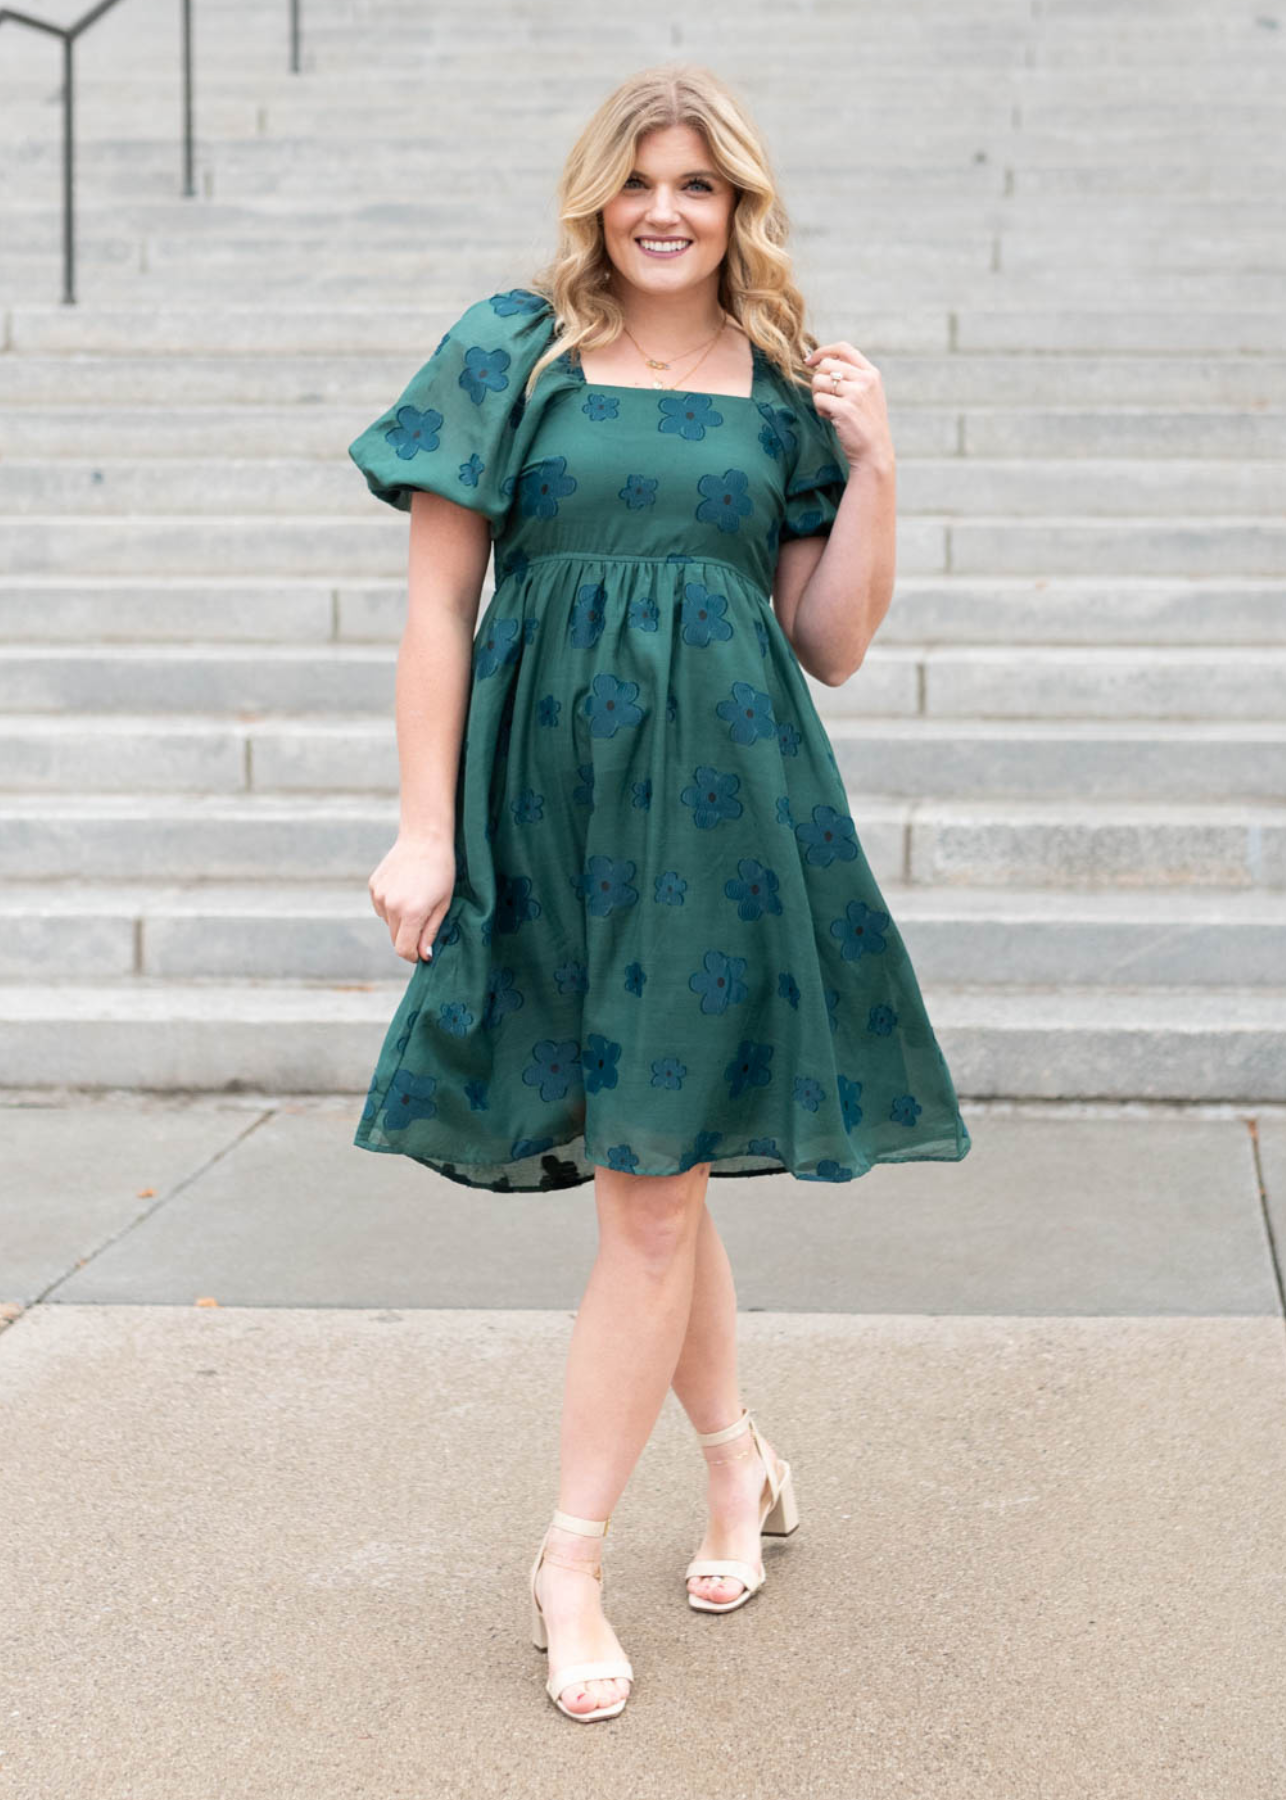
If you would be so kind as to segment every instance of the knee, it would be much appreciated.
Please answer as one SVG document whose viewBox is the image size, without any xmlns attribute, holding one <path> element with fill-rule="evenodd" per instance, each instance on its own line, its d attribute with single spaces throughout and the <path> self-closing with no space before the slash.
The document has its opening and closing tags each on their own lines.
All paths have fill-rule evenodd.
<svg viewBox="0 0 1286 1800">
<path fill-rule="evenodd" d="M 624 1177 L 629 1186 L 600 1200 L 600 1226 L 604 1245 L 641 1263 L 650 1271 L 663 1272 L 691 1249 L 704 1207 L 704 1183 L 680 1177 Z"/>
</svg>

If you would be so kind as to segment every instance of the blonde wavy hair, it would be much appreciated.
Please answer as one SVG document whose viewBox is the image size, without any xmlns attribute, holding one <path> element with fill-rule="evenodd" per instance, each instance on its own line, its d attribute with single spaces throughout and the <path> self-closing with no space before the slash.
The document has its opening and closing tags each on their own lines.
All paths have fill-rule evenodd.
<svg viewBox="0 0 1286 1800">
<path fill-rule="evenodd" d="M 802 360 L 819 342 L 805 326 L 806 305 L 793 279 L 791 259 L 785 247 L 790 229 L 762 138 L 741 101 L 707 68 L 682 62 L 643 70 L 624 81 L 598 107 L 568 154 L 557 188 L 559 239 L 553 256 L 526 284 L 551 304 L 558 332 L 532 369 L 523 393 L 527 399 L 545 366 L 566 352 L 613 343 L 623 326 L 622 308 L 605 286 L 612 269 L 598 212 L 621 189 L 635 163 L 638 140 L 649 131 L 680 125 L 692 126 L 706 141 L 714 166 L 736 191 L 718 290 L 718 302 L 788 379 L 812 389 L 812 372 Z"/>
</svg>

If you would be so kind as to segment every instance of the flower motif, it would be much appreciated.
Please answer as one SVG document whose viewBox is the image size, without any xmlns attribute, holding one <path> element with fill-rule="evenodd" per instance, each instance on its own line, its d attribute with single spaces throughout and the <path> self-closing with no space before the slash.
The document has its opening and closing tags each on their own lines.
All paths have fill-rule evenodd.
<svg viewBox="0 0 1286 1800">
<path fill-rule="evenodd" d="M 891 1121 L 910 1127 L 915 1125 L 919 1113 L 923 1110 L 920 1104 L 909 1094 L 895 1097 L 890 1108 L 889 1117 Z"/>
<path fill-rule="evenodd" d="M 626 966 L 624 985 L 627 991 L 639 996 L 642 994 L 646 976 L 640 963 L 635 961 Z"/>
<path fill-rule="evenodd" d="M 726 596 L 711 593 L 698 580 L 685 583 L 681 601 L 682 637 L 684 642 L 699 647 L 708 647 L 713 641 L 725 641 L 733 636 L 732 626 L 724 616 L 728 605 Z"/>
<path fill-rule="evenodd" d="M 476 404 L 481 404 L 487 393 L 501 391 L 509 386 L 507 373 L 511 360 L 509 353 L 501 347 L 490 351 L 476 346 L 465 351 L 464 364 L 458 383 Z"/>
<path fill-rule="evenodd" d="M 755 689 L 751 683 L 741 680 L 732 682 L 730 699 L 719 701 L 714 708 L 717 715 L 729 723 L 729 734 L 736 743 L 748 745 L 764 737 L 775 737 L 778 729 L 772 710 L 771 696 L 766 692 Z"/>
<path fill-rule="evenodd" d="M 492 620 L 485 635 L 476 646 L 475 663 L 478 678 L 483 679 L 495 673 L 501 666 L 514 663 L 518 658 L 521 636 L 519 619 L 513 618 L 497 618 Z"/>
<path fill-rule="evenodd" d="M 708 829 L 715 827 L 720 821 L 738 818 L 743 810 L 741 802 L 734 797 L 741 782 L 736 774 L 721 774 L 710 765 L 701 765 L 694 770 L 694 782 L 683 789 L 680 796 L 683 803 L 693 808 L 694 822 L 698 828 Z"/>
<path fill-rule="evenodd" d="M 795 1077 L 794 1088 L 794 1099 L 807 1110 L 816 1112 L 825 1094 L 820 1083 L 811 1077 L 800 1075 Z"/>
<path fill-rule="evenodd" d="M 590 720 L 591 736 L 612 738 L 621 727 L 636 725 L 643 719 L 644 711 L 636 702 L 639 686 L 638 682 L 622 681 L 608 671 L 600 671 L 593 679 L 590 693 L 586 695 L 582 710 Z"/>
<path fill-rule="evenodd" d="M 587 1091 L 592 1093 L 606 1087 L 615 1087 L 618 1083 L 617 1064 L 622 1046 L 597 1033 L 591 1033 L 582 1052 L 582 1064 L 584 1072 L 584 1084 Z"/>
<path fill-rule="evenodd" d="M 679 396 L 668 394 L 657 403 L 662 416 L 658 428 L 662 434 L 676 434 L 690 441 L 698 441 L 704 438 L 706 431 L 723 425 L 723 416 L 715 409 L 711 397 L 695 394 L 686 394 Z"/>
<path fill-rule="evenodd" d="M 727 880 L 724 887 L 725 896 L 738 902 L 738 913 L 743 920 L 750 921 L 760 918 L 766 913 L 781 914 L 782 906 L 777 894 L 778 878 L 774 871 L 752 858 L 743 858 L 738 861 L 738 876 Z"/>
<path fill-rule="evenodd" d="M 572 1081 L 579 1075 L 579 1047 L 574 1039 L 562 1040 L 542 1039 L 531 1046 L 531 1060 L 521 1073 L 524 1084 L 539 1087 L 541 1100 L 550 1101 L 564 1098 Z"/>
<path fill-rule="evenodd" d="M 536 711 L 538 724 L 545 727 L 553 727 L 558 724 L 561 702 L 551 694 L 543 697 L 538 704 Z"/>
<path fill-rule="evenodd" d="M 497 870 L 496 929 L 502 933 L 516 932 L 522 923 L 540 917 L 542 910 L 540 903 L 532 896 L 530 878 L 523 876 L 512 876 Z"/>
<path fill-rule="evenodd" d="M 520 509 L 523 517 L 547 519 L 555 517 L 558 511 L 558 501 L 574 492 L 578 485 L 575 479 L 566 473 L 566 459 L 562 457 L 545 458 L 532 468 L 523 472 L 518 480 L 517 489 Z"/>
<path fill-rule="evenodd" d="M 578 589 L 571 610 L 570 639 L 573 646 L 579 648 L 590 648 L 596 643 L 603 630 L 605 622 L 606 590 L 602 583 L 583 583 Z"/>
<path fill-rule="evenodd" d="M 651 1085 L 677 1090 L 681 1088 L 683 1079 L 687 1073 L 687 1068 L 676 1055 L 668 1055 L 654 1060 L 651 1066 L 652 1072 Z"/>
<path fill-rule="evenodd" d="M 817 866 L 828 866 L 836 860 L 852 861 L 857 855 L 855 824 L 850 815 L 840 813 L 826 803 L 813 807 L 812 821 L 798 824 L 795 829 L 798 842 L 806 848 L 805 862 Z"/>
<path fill-rule="evenodd" d="M 456 1036 L 465 1036 L 474 1022 L 474 1015 L 463 1001 L 459 1001 L 444 1002 L 440 1007 L 438 1022 L 442 1029 Z"/>
<path fill-rule="evenodd" d="M 858 1104 L 863 1085 L 840 1073 L 838 1077 L 838 1089 L 844 1123 L 847 1129 L 853 1130 L 863 1117 L 863 1108 Z"/>
<path fill-rule="evenodd" d="M 725 1067 L 724 1077 L 730 1084 L 730 1098 L 735 1099 L 747 1087 L 763 1087 L 771 1081 L 770 1065 L 774 1048 L 771 1043 L 758 1043 L 748 1039 L 742 1039 L 736 1055 Z"/>
<path fill-rule="evenodd" d="M 514 985 L 514 971 L 510 968 L 492 968 L 488 981 L 486 1006 L 483 1016 L 483 1025 L 488 1028 L 499 1024 L 507 1013 L 521 1008 L 525 1004 L 523 995 Z"/>
<path fill-rule="evenodd" d="M 705 1014 L 724 1013 L 729 1005 L 745 1000 L 749 990 L 742 978 L 747 966 L 745 957 L 731 957 L 716 949 L 710 949 L 705 953 L 702 969 L 691 974 L 688 985 L 692 992 L 702 994 L 701 1011 Z"/>
<path fill-rule="evenodd" d="M 656 632 L 659 627 L 659 612 L 655 596 L 638 596 L 629 602 L 627 621 L 629 626 L 640 630 Z"/>
<path fill-rule="evenodd" d="M 656 878 L 654 895 L 654 899 L 657 903 L 680 906 L 684 904 L 684 897 L 688 883 L 674 871 L 667 871 Z"/>
<path fill-rule="evenodd" d="M 438 433 L 444 421 L 441 413 L 431 407 L 420 411 L 408 403 L 397 408 L 395 425 L 384 433 L 386 442 L 393 446 L 400 460 L 410 460 L 419 452 L 436 450 L 440 443 Z"/>
<path fill-rule="evenodd" d="M 603 854 L 596 854 L 590 857 L 586 870 L 568 879 L 585 900 L 587 910 L 592 916 L 607 917 L 613 909 L 631 906 L 638 900 L 638 890 L 631 885 L 636 867 L 635 861 L 627 859 L 617 860 Z"/>
<path fill-rule="evenodd" d="M 890 915 L 885 911 L 877 911 L 870 908 L 860 898 L 848 902 L 844 916 L 833 921 L 830 926 L 831 934 L 840 940 L 842 958 L 853 961 L 864 954 L 880 954 L 886 949 L 885 928 L 890 924 Z"/>
<path fill-rule="evenodd" d="M 619 400 L 615 397 L 595 392 L 588 395 L 580 410 L 594 423 L 617 418 L 619 411 Z"/>
<path fill-rule="evenodd" d="M 588 972 L 585 964 L 577 960 L 569 960 L 555 969 L 555 978 L 559 993 L 563 995 L 588 992 Z"/>
<path fill-rule="evenodd" d="M 868 1016 L 867 1030 L 877 1035 L 888 1037 L 897 1021 L 897 1014 L 889 1005 L 881 1003 L 871 1007 Z"/>
<path fill-rule="evenodd" d="M 420 1075 L 401 1067 L 394 1074 L 384 1105 L 385 1129 L 401 1130 L 414 1121 L 433 1117 L 438 1110 L 432 1096 L 437 1085 L 436 1077 L 426 1074 Z"/>
<path fill-rule="evenodd" d="M 779 972 L 778 991 L 779 996 L 787 1000 L 794 1010 L 798 1010 L 800 999 L 800 990 L 794 976 L 788 971 Z"/>
<path fill-rule="evenodd" d="M 628 1144 L 622 1144 L 608 1148 L 608 1168 L 633 1174 L 638 1164 L 638 1157 Z"/>
<path fill-rule="evenodd" d="M 520 824 L 538 822 L 543 818 L 544 797 L 528 787 L 511 801 L 511 811 L 516 822 Z"/>
<path fill-rule="evenodd" d="M 630 509 L 635 510 L 645 507 L 655 505 L 658 486 L 657 479 L 635 474 L 628 476 L 624 485 L 618 493 L 618 497 L 623 500 Z"/>
<path fill-rule="evenodd" d="M 702 477 L 697 484 L 698 490 L 704 497 L 694 515 L 700 523 L 716 524 L 722 533 L 739 531 L 741 519 L 753 512 L 753 504 L 748 492 L 748 478 L 744 471 L 730 468 L 721 477 L 710 474 Z"/>
<path fill-rule="evenodd" d="M 651 777 L 647 777 L 632 784 L 632 803 L 636 809 L 646 810 L 650 808 L 653 791 L 653 785 Z"/>
<path fill-rule="evenodd" d="M 459 467 L 458 477 L 462 484 L 472 488 L 477 488 L 480 475 L 484 472 L 486 466 L 475 451 L 471 455 L 468 461 Z"/>
</svg>

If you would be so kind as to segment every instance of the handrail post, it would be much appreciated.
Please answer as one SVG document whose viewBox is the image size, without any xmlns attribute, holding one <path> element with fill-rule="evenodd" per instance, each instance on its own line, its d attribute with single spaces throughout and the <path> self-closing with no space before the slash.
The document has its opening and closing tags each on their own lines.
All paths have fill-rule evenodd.
<svg viewBox="0 0 1286 1800">
<path fill-rule="evenodd" d="M 73 224 L 74 216 L 74 110 L 73 106 L 74 54 L 74 38 L 67 32 L 62 38 L 63 52 L 63 255 L 64 279 L 63 304 L 75 304 L 74 280 L 75 256 Z"/>
</svg>

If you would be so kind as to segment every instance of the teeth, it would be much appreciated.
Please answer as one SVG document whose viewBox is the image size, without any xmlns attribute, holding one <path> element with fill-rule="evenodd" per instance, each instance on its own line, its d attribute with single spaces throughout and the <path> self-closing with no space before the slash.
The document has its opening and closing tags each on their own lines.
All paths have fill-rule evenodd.
<svg viewBox="0 0 1286 1800">
<path fill-rule="evenodd" d="M 692 240 L 659 240 L 639 239 L 640 244 L 646 248 L 664 253 L 676 253 L 687 246 Z"/>
</svg>

